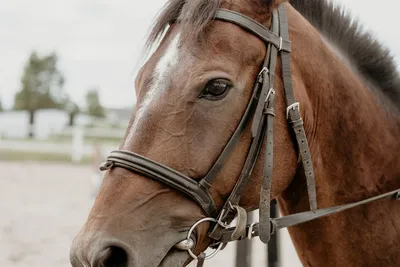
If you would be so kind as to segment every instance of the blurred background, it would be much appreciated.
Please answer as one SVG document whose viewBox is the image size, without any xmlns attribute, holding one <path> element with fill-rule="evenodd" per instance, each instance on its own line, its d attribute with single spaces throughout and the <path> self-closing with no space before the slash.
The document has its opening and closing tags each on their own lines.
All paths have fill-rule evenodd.
<svg viewBox="0 0 400 267">
<path fill-rule="evenodd" d="M 70 266 L 68 257 L 71 240 L 84 222 L 95 197 L 102 177 L 97 168 L 111 149 L 117 148 L 123 136 L 135 104 L 134 81 L 137 72 L 144 60 L 142 51 L 147 33 L 155 16 L 167 0 L 137 1 L 71 0 L 67 1 L 53 0 L 16 0 L 10 1 L 0 0 L 0 212 L 0 266 L 54 266 L 59 267 Z M 390 48 L 400 66 L 400 36 L 395 28 L 400 23 L 398 2 L 393 0 L 370 1 L 354 0 L 334 0 L 343 4 L 369 29 Z M 301 266 L 286 231 L 281 231 L 279 238 L 279 266 Z M 235 266 L 235 245 L 230 245 L 206 266 Z M 263 266 L 266 258 L 266 248 L 256 239 L 253 243 L 253 266 Z"/>
</svg>

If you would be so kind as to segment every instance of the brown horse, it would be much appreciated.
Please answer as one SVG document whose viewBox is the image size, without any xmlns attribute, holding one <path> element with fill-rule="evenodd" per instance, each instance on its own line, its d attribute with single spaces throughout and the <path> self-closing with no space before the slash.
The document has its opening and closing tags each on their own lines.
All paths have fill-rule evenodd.
<svg viewBox="0 0 400 267">
<path fill-rule="evenodd" d="M 285 4 L 288 19 L 290 38 L 292 42 L 291 67 L 295 95 L 301 106 L 301 112 L 314 166 L 318 206 L 324 208 L 358 201 L 400 188 L 400 78 L 389 52 L 368 33 L 361 31 L 346 13 L 323 0 L 294 0 Z M 158 18 L 149 40 L 150 44 L 162 38 L 158 47 L 140 71 L 136 80 L 137 106 L 120 148 L 138 153 L 172 168 L 196 180 L 205 176 L 216 160 L 237 127 L 252 94 L 252 88 L 267 52 L 266 44 L 251 33 L 232 23 L 212 19 L 219 7 L 239 12 L 270 28 L 272 12 L 284 0 L 170 0 Z M 164 184 L 117 166 L 106 173 L 100 192 L 85 224 L 75 239 L 71 251 L 71 262 L 74 267 L 91 266 L 143 267 L 154 266 L 184 266 L 191 260 L 186 252 L 174 248 L 175 244 L 186 238 L 187 230 L 198 220 L 205 217 L 204 210 L 188 197 Z M 385 199 L 289 228 L 290 234 L 300 259 L 305 266 L 400 266 L 400 206 L 398 201 Z M 287 124 L 282 74 L 278 62 L 275 79 L 276 102 L 273 179 L 271 198 L 277 199 L 282 214 L 287 215 L 308 210 L 309 204 L 306 183 L 293 134 Z M 251 130 L 249 125 L 233 151 L 209 189 L 218 209 L 223 205 L 235 185 L 244 163 L 251 139 Z M 258 209 L 263 168 L 263 155 L 261 154 L 239 204 L 249 210 Z M 196 242 L 194 250 L 197 255 L 208 247 L 211 241 L 208 235 L 208 224 L 201 224 L 196 229 Z"/>
</svg>

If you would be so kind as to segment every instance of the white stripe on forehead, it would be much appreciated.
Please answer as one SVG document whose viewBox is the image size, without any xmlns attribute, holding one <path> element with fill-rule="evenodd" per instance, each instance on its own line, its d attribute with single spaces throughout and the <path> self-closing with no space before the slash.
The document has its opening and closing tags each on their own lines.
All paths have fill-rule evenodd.
<svg viewBox="0 0 400 267">
<path fill-rule="evenodd" d="M 136 113 L 135 117 L 134 122 L 131 128 L 127 139 L 130 140 L 137 129 L 139 124 L 150 105 L 159 100 L 163 94 L 168 89 L 170 78 L 171 73 L 175 66 L 178 62 L 179 56 L 179 49 L 180 33 L 177 33 L 165 51 L 165 53 L 159 60 L 153 73 L 152 82 L 148 91 L 145 96 Z"/>
</svg>

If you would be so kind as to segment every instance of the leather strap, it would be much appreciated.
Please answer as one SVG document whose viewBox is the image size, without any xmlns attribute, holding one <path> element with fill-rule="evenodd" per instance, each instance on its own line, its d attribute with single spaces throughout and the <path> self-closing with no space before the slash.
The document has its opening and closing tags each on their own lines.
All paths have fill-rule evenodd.
<svg viewBox="0 0 400 267">
<path fill-rule="evenodd" d="M 197 258 L 197 262 L 196 267 L 203 267 L 205 261 L 206 255 L 203 251 Z"/>
<path fill-rule="evenodd" d="M 231 154 L 239 141 L 247 125 L 251 119 L 257 104 L 259 92 L 260 84 L 256 83 L 253 90 L 253 93 L 244 113 L 240 122 L 237 128 L 226 145 L 218 158 L 212 167 L 203 179 L 201 179 L 200 183 L 204 188 L 209 189 L 212 183 L 224 165 L 224 164 Z"/>
<path fill-rule="evenodd" d="M 258 83 L 262 84 L 262 87 L 259 99 L 266 99 L 270 86 L 270 80 L 269 78 L 272 73 L 275 70 L 270 70 L 269 67 L 271 52 L 271 44 L 268 44 L 267 47 L 266 56 L 262 66 L 262 68 L 258 75 L 257 79 Z M 264 102 L 262 101 L 258 101 L 257 107 L 253 118 L 251 130 L 253 139 L 256 136 L 260 126 L 261 118 L 263 114 Z"/>
<path fill-rule="evenodd" d="M 270 206 L 271 204 L 270 197 L 273 175 L 273 157 L 274 135 L 275 101 L 275 92 L 273 89 L 275 82 L 275 74 L 278 54 L 278 50 L 274 45 L 271 50 L 271 61 L 270 65 L 271 73 L 269 83 L 271 86 L 270 92 L 265 100 L 263 111 L 266 117 L 266 122 L 265 131 L 267 131 L 266 138 L 263 179 L 260 191 L 259 211 L 260 227 L 260 239 L 263 243 L 267 243 L 270 239 Z M 279 26 L 278 13 L 274 9 L 272 19 L 272 31 L 277 34 L 279 34 Z"/>
<path fill-rule="evenodd" d="M 252 140 L 245 162 L 240 175 L 229 197 L 225 203 L 218 217 L 220 222 L 225 225 L 227 225 L 236 217 L 236 212 L 231 207 L 239 204 L 240 198 L 251 176 L 254 167 L 261 147 L 262 141 L 259 140 L 264 138 L 264 134 L 261 127 L 259 129 L 255 136 Z M 220 239 L 219 238 L 220 232 L 223 228 L 222 225 L 216 224 L 214 228 L 210 233 L 209 236 L 216 240 Z M 255 87 L 260 89 L 260 83 Z M 257 97 L 258 102 L 260 97 Z"/>
<path fill-rule="evenodd" d="M 313 211 L 307 211 L 286 216 L 277 218 L 273 218 L 270 222 L 271 226 L 271 234 L 275 234 L 277 230 L 301 224 L 333 214 L 340 212 L 375 201 L 385 199 L 395 199 L 400 200 L 400 198 L 396 198 L 400 193 L 400 189 L 399 189 L 386 193 L 373 197 L 360 201 L 342 205 L 320 209 Z M 248 238 L 253 238 L 259 235 L 259 224 L 257 223 L 253 225 L 247 225 L 246 229 L 245 234 L 241 236 L 238 240 L 242 240 Z M 224 230 L 221 236 L 220 242 L 230 242 L 230 236 L 235 227 L 224 229 Z"/>
<path fill-rule="evenodd" d="M 274 82 L 274 75 L 276 67 L 278 49 L 275 47 L 267 44 L 267 52 L 261 71 L 258 76 L 256 83 L 261 84 L 261 91 L 259 95 L 257 107 L 253 118 L 252 127 L 252 139 L 250 147 L 244 166 L 237 182 L 223 208 L 219 216 L 220 223 L 215 225 L 209 235 L 214 239 L 218 240 L 224 227 L 221 224 L 228 225 L 235 217 L 236 213 L 237 212 L 230 207 L 239 205 L 241 197 L 251 177 L 252 172 L 259 155 L 260 150 L 262 146 L 267 129 L 267 125 L 265 118 L 267 113 L 273 118 L 274 114 L 273 110 L 266 113 L 267 106 L 270 102 L 269 97 L 273 91 L 269 88 Z M 276 10 L 272 16 L 276 18 L 273 23 L 275 25 L 273 34 L 277 34 L 279 29 Z M 241 225 L 237 225 L 235 233 L 231 238 L 235 238 L 243 234 L 243 231 L 239 231 Z M 269 154 L 272 154 L 271 150 L 274 146 L 272 145 L 268 147 Z M 250 20 L 246 27 L 253 28 Z M 269 215 L 266 219 L 269 225 Z M 268 110 L 272 107 L 268 106 Z"/>
<path fill-rule="evenodd" d="M 254 34 L 267 43 L 271 43 L 280 50 L 290 52 L 291 50 L 291 43 L 289 39 L 285 39 L 280 38 L 277 34 L 273 33 L 258 22 L 252 19 L 237 12 L 225 9 L 219 9 L 216 14 L 214 18 L 220 20 L 230 22 L 234 24 L 238 25 Z"/>
<path fill-rule="evenodd" d="M 178 190 L 179 191 L 184 193 L 198 203 L 209 216 L 217 217 L 218 212 L 215 203 L 208 190 L 200 186 L 200 184 L 194 180 L 173 169 L 159 163 L 153 161 L 145 157 L 130 151 L 118 150 L 116 151 L 112 151 L 107 158 L 107 161 L 100 166 L 101 171 L 107 170 L 114 167 L 121 167 L 159 181 Z"/>
<path fill-rule="evenodd" d="M 291 64 L 290 53 L 286 51 L 281 51 L 281 64 L 284 88 L 287 107 L 287 118 L 293 129 L 299 149 L 300 158 L 304 169 L 307 182 L 307 186 L 309 198 L 310 210 L 315 211 L 317 208 L 316 189 L 313 165 L 308 143 L 299 109 L 299 104 L 295 99 L 291 73 Z M 280 29 L 280 33 L 283 39 L 289 39 L 289 29 L 286 11 L 284 5 L 280 5 L 279 10 Z"/>
</svg>

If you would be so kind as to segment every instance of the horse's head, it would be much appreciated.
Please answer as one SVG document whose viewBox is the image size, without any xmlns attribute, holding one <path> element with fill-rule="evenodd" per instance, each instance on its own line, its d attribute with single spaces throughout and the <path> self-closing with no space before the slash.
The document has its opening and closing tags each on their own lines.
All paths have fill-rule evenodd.
<svg viewBox="0 0 400 267">
<path fill-rule="evenodd" d="M 164 27 L 168 28 L 159 46 L 139 72 L 136 81 L 137 106 L 120 149 L 131 151 L 176 170 L 195 180 L 199 180 L 209 172 L 238 126 L 253 93 L 253 89 L 267 52 L 265 42 L 237 25 L 223 21 L 213 20 L 217 6 L 239 12 L 261 23 L 266 27 L 270 27 L 272 10 L 277 7 L 277 1 L 255 1 L 251 4 L 240 1 L 195 1 L 171 0 L 159 18 L 152 35 L 154 40 L 162 34 Z M 194 201 L 175 189 L 138 173 L 117 167 L 106 172 L 100 192 L 85 225 L 74 241 L 71 256 L 72 266 L 182 266 L 190 260 L 187 252 L 176 249 L 174 245 L 185 238 L 188 230 L 194 222 L 206 216 L 204 210 Z M 275 84 L 276 100 L 274 179 L 271 196 L 275 197 L 286 188 L 295 174 L 297 159 L 295 148 L 286 123 L 286 112 L 280 71 L 277 71 Z M 248 152 L 252 136 L 249 122 L 229 157 L 211 184 L 210 193 L 219 211 L 228 198 L 240 175 Z M 241 206 L 249 210 L 258 208 L 264 155 L 261 153 L 240 202 Z M 207 234 L 209 225 L 205 223 L 196 228 L 195 253 L 202 251 L 212 242 Z"/>
</svg>

